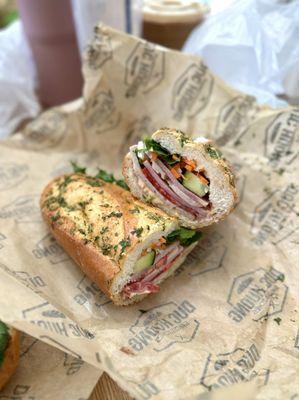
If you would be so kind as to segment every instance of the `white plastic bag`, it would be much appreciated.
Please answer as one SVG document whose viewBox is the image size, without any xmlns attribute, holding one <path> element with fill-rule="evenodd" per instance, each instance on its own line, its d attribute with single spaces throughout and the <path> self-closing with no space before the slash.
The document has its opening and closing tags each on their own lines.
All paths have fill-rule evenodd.
<svg viewBox="0 0 299 400">
<path fill-rule="evenodd" d="M 17 21 L 4 30 L 0 31 L 0 138 L 3 138 L 14 132 L 20 122 L 28 118 L 34 118 L 40 112 L 40 105 L 35 93 L 36 81 L 35 68 L 30 50 L 25 38 L 20 22 Z"/>
<path fill-rule="evenodd" d="M 299 69 L 294 70 L 294 66 L 299 64 L 299 0 L 292 1 L 254 0 L 241 0 L 234 3 L 224 10 L 210 17 L 201 25 L 193 31 L 184 48 L 186 52 L 200 55 L 211 70 L 237 89 L 255 96 L 260 103 L 271 105 L 275 107 L 285 105 L 283 101 L 277 99 L 275 95 L 283 93 L 294 97 L 294 84 L 299 86 Z M 292 85 L 288 75 L 292 70 Z"/>
</svg>

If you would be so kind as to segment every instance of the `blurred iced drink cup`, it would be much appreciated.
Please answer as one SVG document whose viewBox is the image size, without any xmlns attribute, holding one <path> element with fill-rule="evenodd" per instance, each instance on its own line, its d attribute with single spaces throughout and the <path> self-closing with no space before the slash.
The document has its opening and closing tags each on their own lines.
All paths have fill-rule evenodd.
<svg viewBox="0 0 299 400">
<path fill-rule="evenodd" d="M 197 1 L 187 0 L 144 0 L 143 7 L 143 37 L 147 40 L 174 49 L 181 49 L 185 41 L 192 30 L 195 27 L 203 20 L 204 16 L 208 11 L 208 7 Z"/>
</svg>

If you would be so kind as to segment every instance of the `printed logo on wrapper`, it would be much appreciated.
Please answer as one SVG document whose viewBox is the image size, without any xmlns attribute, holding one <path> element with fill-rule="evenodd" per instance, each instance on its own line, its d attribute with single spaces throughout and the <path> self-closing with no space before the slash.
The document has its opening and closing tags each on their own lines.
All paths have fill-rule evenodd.
<svg viewBox="0 0 299 400">
<path fill-rule="evenodd" d="M 42 277 L 38 275 L 30 275 L 28 272 L 24 271 L 12 271 L 12 272 L 19 281 L 23 283 L 28 287 L 35 291 L 36 293 L 40 293 L 41 291 L 40 289 L 46 286 L 46 284 Z"/>
<path fill-rule="evenodd" d="M 17 222 L 20 223 L 37 222 L 41 222 L 41 215 L 39 205 L 39 195 L 26 195 L 18 197 L 14 200 L 0 208 L 0 219 L 13 219 Z"/>
<path fill-rule="evenodd" d="M 299 109 L 288 112 L 279 113 L 274 120 L 269 125 L 265 131 L 265 156 L 268 158 L 271 165 L 276 168 L 285 165 L 290 165 L 297 157 L 299 153 Z"/>
<path fill-rule="evenodd" d="M 207 68 L 204 64 L 194 64 L 190 65 L 187 69 L 179 78 L 174 85 L 172 96 L 172 108 L 174 112 L 173 118 L 178 121 L 182 120 L 184 117 L 189 118 L 193 118 L 203 110 L 208 104 L 211 97 L 214 79 Z"/>
<path fill-rule="evenodd" d="M 84 275 L 75 288 L 79 289 L 80 293 L 74 296 L 74 300 L 80 305 L 83 305 L 87 303 L 91 303 L 95 305 L 97 307 L 101 307 L 112 302 L 106 296 L 97 286 L 94 282 L 90 281 L 90 279 Z"/>
<path fill-rule="evenodd" d="M 137 391 L 139 396 L 142 400 L 148 400 L 152 398 L 154 396 L 160 393 L 160 389 L 152 382 L 148 380 L 145 380 L 144 382 L 135 386 L 135 391 Z"/>
<path fill-rule="evenodd" d="M 80 358 L 75 358 L 66 353 L 64 355 L 64 360 L 63 365 L 65 369 L 66 375 L 69 376 L 74 375 L 78 372 L 79 372 L 81 368 L 84 364 L 83 360 Z"/>
<path fill-rule="evenodd" d="M 40 342 L 35 338 L 31 336 L 24 334 L 22 335 L 21 336 L 21 342 L 20 357 L 25 357 L 32 351 L 33 351 L 36 345 L 40 344 Z"/>
<path fill-rule="evenodd" d="M 224 105 L 220 110 L 218 118 L 216 125 L 215 133 L 215 137 L 217 144 L 224 145 L 232 139 L 234 139 L 237 134 L 239 136 L 244 134 L 244 129 L 247 129 L 249 124 L 253 119 L 255 115 L 255 106 L 254 108 L 255 101 L 254 97 L 250 96 L 237 96 Z"/>
<path fill-rule="evenodd" d="M 238 195 L 237 203 L 236 204 L 235 209 L 242 203 L 244 196 L 247 178 L 247 177 L 242 170 L 243 169 L 243 165 L 239 163 L 233 162 L 235 163 L 232 163 L 234 174 L 235 172 L 236 178 L 235 182 Z"/>
<path fill-rule="evenodd" d="M 277 190 L 273 193 L 256 207 L 251 224 L 251 232 L 253 236 L 252 240 L 256 245 L 261 246 L 267 241 L 268 241 L 276 245 L 290 237 L 293 233 L 299 229 L 298 211 L 294 207 L 298 207 L 299 195 L 299 187 L 294 185 L 293 183 L 289 183 L 285 189 Z"/>
<path fill-rule="evenodd" d="M 242 322 L 245 318 L 250 318 L 254 321 L 258 321 L 268 317 L 282 312 L 286 299 L 288 291 L 288 287 L 283 283 L 284 275 L 279 271 L 271 267 L 271 269 L 259 268 L 251 272 L 246 273 L 234 278 L 228 297 L 227 302 L 230 306 L 228 313 L 229 318 L 238 323 Z"/>
<path fill-rule="evenodd" d="M 34 393 L 32 393 L 32 387 L 29 385 L 18 384 L 16 385 L 11 387 L 11 385 L 8 386 L 4 388 L 0 395 L 0 399 L 11 400 L 35 400 L 37 399 Z"/>
<path fill-rule="evenodd" d="M 52 337 L 45 335 L 41 335 L 40 337 L 40 341 L 41 340 L 51 344 L 49 345 L 56 347 L 61 350 L 67 353 L 72 355 L 75 358 L 81 359 L 82 357 L 77 353 L 68 347 L 61 343 L 57 340 L 52 338 Z"/>
<path fill-rule="evenodd" d="M 224 238 L 218 231 L 213 231 L 202 238 L 192 252 L 188 255 L 184 264 L 175 271 L 175 275 L 179 275 L 186 270 L 188 271 L 188 275 L 193 276 L 197 276 L 210 271 L 213 271 L 221 267 L 225 256 L 227 251 L 227 247 L 224 243 Z"/>
<path fill-rule="evenodd" d="M 106 91 L 108 92 L 103 91 L 99 92 L 94 96 L 89 99 L 87 105 L 86 105 L 84 114 L 85 120 L 84 124 L 86 129 L 93 129 L 96 134 L 100 134 L 105 132 L 116 128 L 120 122 L 121 118 L 121 113 L 117 111 L 115 104 L 115 100 L 111 90 Z"/>
<path fill-rule="evenodd" d="M 108 60 L 112 59 L 113 53 L 110 35 L 102 29 L 97 26 L 94 28 L 95 36 L 93 40 L 87 49 L 86 56 L 88 65 L 91 69 L 96 70 L 103 66 Z"/>
<path fill-rule="evenodd" d="M 0 232 L 0 250 L 4 248 L 4 244 L 6 239 L 6 236 L 4 234 Z"/>
<path fill-rule="evenodd" d="M 27 272 L 25 271 L 15 271 L 10 269 L 4 264 L 0 262 L 0 269 L 1 269 L 11 276 L 15 278 L 27 287 L 34 291 L 36 293 L 41 293 L 40 289 L 46 286 L 46 284 L 42 278 L 38 275 L 31 275 Z"/>
<path fill-rule="evenodd" d="M 144 94 L 146 94 L 158 86 L 164 78 L 165 74 L 165 52 L 161 50 L 157 50 L 157 46 L 151 43 L 145 42 L 138 43 L 135 47 L 126 62 L 125 79 L 125 85 L 129 87 L 126 92 L 126 97 L 135 97 L 139 91 Z"/>
<path fill-rule="evenodd" d="M 66 337 L 77 337 L 85 338 L 90 340 L 94 338 L 93 334 L 87 330 L 82 328 L 78 325 L 69 319 L 61 312 L 56 309 L 48 302 L 44 302 L 28 309 L 23 310 L 22 314 L 24 319 L 29 320 L 29 322 L 47 331 Z"/>
<path fill-rule="evenodd" d="M 148 347 L 152 348 L 157 352 L 163 351 L 176 343 L 186 343 L 192 341 L 196 335 L 200 324 L 193 316 L 196 309 L 187 299 L 178 304 L 175 302 L 170 302 L 153 308 L 146 311 L 142 310 L 134 325 L 129 328 L 132 335 L 128 341 L 129 348 L 131 348 L 138 353 Z"/>
<path fill-rule="evenodd" d="M 208 356 L 200 382 L 205 387 L 209 390 L 217 389 L 238 383 L 255 380 L 258 386 L 262 386 L 267 384 L 269 377 L 269 369 L 258 368 L 257 364 L 261 357 L 260 352 L 254 343 L 247 348 L 236 348 L 233 352 L 219 354 L 215 355 L 211 354 Z"/>
<path fill-rule="evenodd" d="M 0 191 L 5 191 L 14 187 L 20 184 L 26 180 L 27 178 L 28 169 L 28 165 L 23 164 L 19 164 L 12 162 L 3 162 L 5 163 L 0 163 Z"/>
<path fill-rule="evenodd" d="M 67 115 L 57 109 L 52 109 L 43 113 L 42 115 L 31 122 L 24 127 L 22 143 L 25 147 L 32 149 L 52 148 L 57 146 L 61 143 L 63 139 L 67 134 Z"/>
<path fill-rule="evenodd" d="M 20 357 L 28 357 L 30 363 L 30 367 L 34 370 L 38 368 L 40 372 L 48 372 L 49 367 L 47 363 L 40 364 L 40 360 L 48 357 L 49 353 L 49 348 L 44 343 L 37 339 L 27 335 L 22 335 L 21 340 L 21 350 Z M 84 364 L 80 356 L 79 357 L 74 357 L 66 353 L 59 352 L 59 361 L 60 359 L 66 375 L 69 376 L 76 374 L 81 368 Z M 58 358 L 58 354 L 56 357 L 55 363 L 57 366 Z M 38 357 L 35 355 L 38 354 Z"/>
<path fill-rule="evenodd" d="M 33 254 L 36 259 L 46 259 L 52 264 L 56 264 L 70 260 L 70 257 L 69 257 L 51 234 L 47 234 L 37 243 L 32 251 Z"/>
<path fill-rule="evenodd" d="M 41 341 L 44 341 L 51 345 L 51 346 L 56 347 L 64 352 L 68 353 L 66 354 L 71 354 L 74 358 L 78 359 L 82 359 L 81 355 L 80 355 L 68 347 L 61 343 L 57 340 L 52 338 L 52 337 L 45 335 L 41 335 L 40 338 Z"/>
<path fill-rule="evenodd" d="M 151 135 L 154 130 L 154 126 L 152 122 L 152 117 L 145 115 L 133 121 L 129 126 L 120 146 L 119 155 L 120 157 L 124 157 L 127 152 L 131 146 L 137 144 L 142 137 L 146 135 Z"/>
</svg>

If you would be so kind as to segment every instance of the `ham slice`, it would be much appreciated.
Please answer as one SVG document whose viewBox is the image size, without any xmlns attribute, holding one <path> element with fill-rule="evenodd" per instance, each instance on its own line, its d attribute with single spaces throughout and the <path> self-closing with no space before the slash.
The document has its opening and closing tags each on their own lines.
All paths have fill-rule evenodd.
<svg viewBox="0 0 299 400">
<path fill-rule="evenodd" d="M 123 295 L 130 298 L 135 295 L 150 293 L 154 293 L 159 290 L 159 286 L 156 285 L 163 277 L 172 266 L 179 256 L 181 256 L 184 252 L 184 247 L 179 244 L 179 242 L 175 242 L 162 252 L 160 257 L 156 257 L 154 265 L 143 273 L 133 277 L 131 281 L 124 287 L 123 291 Z"/>
<path fill-rule="evenodd" d="M 136 146 L 132 146 L 130 149 L 131 156 L 132 158 L 134 171 L 139 179 L 154 193 L 155 193 L 157 197 L 162 198 L 165 203 L 170 207 L 172 207 L 175 205 L 181 208 L 180 205 L 175 203 L 175 200 L 171 199 L 170 201 L 169 197 L 166 197 L 162 194 L 159 191 L 144 174 L 139 163 L 139 161 L 136 154 L 134 150 Z M 184 214 L 189 218 L 191 217 L 191 218 L 195 216 L 192 212 L 188 211 L 187 211 L 183 209 L 182 212 Z"/>
<path fill-rule="evenodd" d="M 166 247 L 167 248 L 163 250 L 159 250 L 158 254 L 157 254 L 155 259 L 155 263 L 158 263 L 160 259 L 164 257 L 167 254 L 171 252 L 177 247 L 177 243 L 174 243 L 170 245 Z"/>
<path fill-rule="evenodd" d="M 187 189 L 176 179 L 168 168 L 161 160 L 157 159 L 156 161 L 152 161 L 153 167 L 155 162 L 158 166 L 170 180 L 175 188 L 181 193 L 188 197 L 189 202 L 190 200 L 195 202 L 195 205 L 199 205 L 203 207 L 207 207 L 209 203 L 198 196 L 189 190 Z"/>
<path fill-rule="evenodd" d="M 142 282 L 134 282 L 130 284 L 125 286 L 123 293 L 125 296 L 130 298 L 134 295 L 140 295 L 150 293 L 155 293 L 159 291 L 159 286 L 149 282 L 145 282 L 141 281 Z"/>
<path fill-rule="evenodd" d="M 152 161 L 151 160 L 152 167 L 156 173 L 157 172 L 160 175 L 162 179 L 165 179 L 167 175 L 166 174 L 156 162 Z"/>
<path fill-rule="evenodd" d="M 179 196 L 175 195 L 172 195 L 175 193 L 165 184 L 167 188 L 167 189 L 159 185 L 159 181 L 158 183 L 155 178 L 148 169 L 144 168 L 143 173 L 146 177 L 149 182 L 156 188 L 163 200 L 167 199 L 169 201 L 174 205 L 180 208 L 181 209 L 186 211 L 195 217 L 202 216 L 202 215 L 204 211 L 197 207 L 186 205 Z M 205 212 L 204 215 L 206 215 Z"/>
<path fill-rule="evenodd" d="M 138 178 L 142 180 L 150 190 L 163 199 L 163 201 L 168 202 L 173 206 L 174 205 L 184 211 L 196 218 L 206 216 L 206 211 L 201 207 L 206 207 L 209 203 L 185 188 L 181 183 L 177 181 L 168 168 L 160 159 L 154 160 L 153 161 L 151 153 L 144 153 L 143 169 L 140 165 L 139 160 L 135 152 L 135 147 L 132 146 L 130 150 L 133 162 L 133 166 Z"/>
<path fill-rule="evenodd" d="M 165 264 L 165 257 L 166 256 L 170 253 L 176 248 L 177 248 L 177 244 L 176 242 L 166 247 L 166 249 L 162 250 L 162 249 L 157 252 L 154 263 L 155 267 L 158 267 Z M 149 272 L 153 267 L 153 265 L 151 265 L 151 266 L 144 270 L 138 273 L 133 275 L 131 279 L 131 282 L 136 282 L 142 280 Z"/>
<path fill-rule="evenodd" d="M 181 199 L 180 196 L 179 196 L 171 190 L 167 184 L 160 177 L 153 169 L 149 161 L 147 159 L 143 164 L 145 168 L 149 171 L 150 175 L 154 178 L 156 183 L 166 192 L 179 202 L 181 202 L 185 205 L 188 206 L 188 203 L 185 202 L 185 200 Z"/>
</svg>

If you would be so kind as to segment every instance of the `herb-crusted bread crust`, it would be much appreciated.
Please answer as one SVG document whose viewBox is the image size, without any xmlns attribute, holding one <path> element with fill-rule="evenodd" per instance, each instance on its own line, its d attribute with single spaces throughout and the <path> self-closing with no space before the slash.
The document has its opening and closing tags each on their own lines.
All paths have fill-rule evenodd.
<svg viewBox="0 0 299 400">
<path fill-rule="evenodd" d="M 17 367 L 19 359 L 20 348 L 19 337 L 20 335 L 18 331 L 12 328 L 9 333 L 10 333 L 10 338 L 6 349 L 4 355 L 4 359 L 2 364 L 0 368 L 0 391 L 4 387 L 14 372 Z"/>
<path fill-rule="evenodd" d="M 124 305 L 133 301 L 125 302 L 116 292 L 113 285 L 114 280 L 121 272 L 125 262 L 133 255 L 138 246 L 147 241 L 149 237 L 174 229 L 178 226 L 177 221 L 170 217 L 161 210 L 153 208 L 134 199 L 131 193 L 113 184 L 103 182 L 102 180 L 90 177 L 83 174 L 71 174 L 56 178 L 47 185 L 42 194 L 40 203 L 43 217 L 55 238 L 89 278 L 97 284 L 106 295 L 112 299 L 115 304 Z"/>
</svg>

